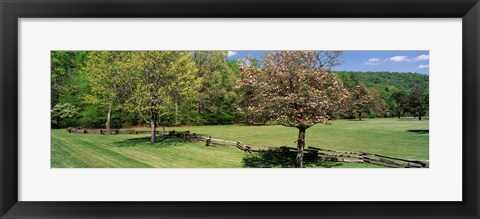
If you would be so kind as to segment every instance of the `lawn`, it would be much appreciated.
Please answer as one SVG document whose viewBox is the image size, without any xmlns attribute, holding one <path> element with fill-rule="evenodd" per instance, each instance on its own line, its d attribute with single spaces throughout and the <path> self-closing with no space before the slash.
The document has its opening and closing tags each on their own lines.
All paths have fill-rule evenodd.
<svg viewBox="0 0 480 219">
<path fill-rule="evenodd" d="M 140 168 L 156 167 L 179 168 L 200 168 L 219 167 L 228 168 L 251 167 L 294 167 L 291 159 L 282 160 L 275 157 L 261 156 L 255 153 L 249 154 L 235 148 L 215 147 L 204 147 L 204 142 L 184 142 L 180 139 L 159 137 L 159 142 L 150 145 L 148 135 L 134 135 L 130 134 L 110 135 L 68 133 L 62 128 L 61 130 L 52 130 L 51 168 L 90 167 L 99 168 L 108 168 L 112 167 L 127 168 L 135 167 Z M 428 160 L 429 145 L 428 120 L 421 121 L 405 118 L 399 120 L 395 118 L 388 119 L 342 120 L 331 121 L 331 125 L 316 125 L 306 130 L 306 145 L 338 150 L 371 152 L 395 157 Z M 166 130 L 189 131 L 222 139 L 238 141 L 248 145 L 259 147 L 273 147 L 286 146 L 295 147 L 298 131 L 294 128 L 270 125 L 258 126 L 236 125 L 217 125 L 215 126 L 199 126 L 167 127 Z M 346 163 L 323 163 L 306 164 L 307 167 L 338 167 L 342 168 L 363 167 L 380 167 L 375 165 Z"/>
</svg>

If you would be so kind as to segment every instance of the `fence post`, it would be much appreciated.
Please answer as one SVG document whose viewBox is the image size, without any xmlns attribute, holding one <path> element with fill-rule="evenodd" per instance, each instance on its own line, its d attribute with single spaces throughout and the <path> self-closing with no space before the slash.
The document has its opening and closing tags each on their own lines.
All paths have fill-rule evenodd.
<svg viewBox="0 0 480 219">
<path fill-rule="evenodd" d="M 206 139 L 206 143 L 205 146 L 210 146 L 211 142 L 211 136 L 210 136 Z"/>
</svg>

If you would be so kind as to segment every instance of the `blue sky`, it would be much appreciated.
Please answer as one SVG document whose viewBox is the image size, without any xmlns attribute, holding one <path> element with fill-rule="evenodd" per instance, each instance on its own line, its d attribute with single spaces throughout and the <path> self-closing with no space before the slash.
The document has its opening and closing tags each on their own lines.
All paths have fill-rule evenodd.
<svg viewBox="0 0 480 219">
<path fill-rule="evenodd" d="M 429 74 L 429 51 L 425 50 L 421 51 L 344 51 L 341 59 L 345 62 L 341 65 L 334 67 L 333 70 L 338 71 L 364 71 L 362 72 L 371 71 L 407 72 L 414 72 L 424 74 Z M 264 51 L 229 51 L 229 58 L 232 59 L 244 58 L 249 54 L 256 58 L 262 58 Z"/>
</svg>

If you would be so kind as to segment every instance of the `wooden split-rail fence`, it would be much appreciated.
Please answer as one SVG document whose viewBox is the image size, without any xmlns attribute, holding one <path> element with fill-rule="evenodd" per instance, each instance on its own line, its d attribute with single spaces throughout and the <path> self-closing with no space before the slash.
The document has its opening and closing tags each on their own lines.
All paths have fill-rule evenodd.
<svg viewBox="0 0 480 219">
<path fill-rule="evenodd" d="M 67 130 L 67 132 L 72 133 L 91 134 L 107 134 L 107 133 L 106 129 L 88 129 L 84 128 L 68 127 Z M 128 130 L 124 129 L 112 129 L 112 134 L 149 134 L 152 132 L 149 130 L 136 130 L 132 129 Z M 169 132 L 165 131 L 156 131 L 156 134 L 166 134 Z"/>
<path fill-rule="evenodd" d="M 364 152 L 358 152 L 340 151 L 310 146 L 304 149 L 304 158 L 308 160 L 339 162 L 362 163 L 367 163 L 396 168 L 429 168 L 429 160 L 420 160 L 399 158 L 372 153 Z M 234 141 L 218 139 L 207 137 L 205 141 L 205 146 L 215 146 L 234 147 L 249 153 L 254 152 L 266 152 L 281 153 L 293 156 L 297 153 L 297 148 L 288 147 L 284 146 L 280 147 L 255 147 L 249 146 L 238 141 Z"/>
<path fill-rule="evenodd" d="M 341 151 L 310 146 L 304 149 L 304 159 L 308 160 L 338 162 L 361 163 L 367 163 L 396 168 L 429 168 L 429 160 L 420 160 L 399 158 L 372 153 L 364 152 L 357 152 Z M 205 141 L 205 146 L 213 146 L 234 147 L 245 152 L 251 153 L 254 152 L 262 152 L 281 153 L 290 156 L 294 156 L 297 152 L 297 148 L 283 146 L 281 147 L 253 147 L 238 141 L 225 140 L 213 138 L 210 136 L 205 136 L 187 131 L 180 132 L 174 131 L 157 131 L 156 134 L 162 134 L 182 139 L 186 141 Z M 85 134 L 90 133 L 106 134 L 105 129 L 83 129 L 70 127 L 66 130 L 70 133 L 81 133 Z M 148 134 L 152 131 L 130 130 L 122 130 L 114 129 L 112 134 Z"/>
<path fill-rule="evenodd" d="M 188 132 L 190 131 L 178 132 L 174 130 L 170 131 L 156 131 L 156 134 L 161 134 L 174 137 L 181 138 L 187 141 L 197 141 L 201 140 L 202 141 L 206 139 L 208 137 L 193 133 Z M 92 134 L 107 134 L 106 129 L 87 129 L 72 127 L 67 127 L 67 132 L 71 133 Z M 112 129 L 112 134 L 151 134 L 151 130 L 136 130 L 132 129 L 128 130 L 124 129 Z"/>
</svg>

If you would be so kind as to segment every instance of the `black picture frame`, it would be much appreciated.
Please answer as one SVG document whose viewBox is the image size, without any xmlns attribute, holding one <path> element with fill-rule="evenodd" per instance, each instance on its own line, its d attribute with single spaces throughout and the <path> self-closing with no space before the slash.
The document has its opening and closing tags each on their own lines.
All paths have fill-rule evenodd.
<svg viewBox="0 0 480 219">
<path fill-rule="evenodd" d="M 129 0 L 110 1 L 78 0 L 0 0 L 1 30 L 0 49 L 1 53 L 0 98 L 0 218 L 7 218 L 189 218 L 378 218 L 479 218 L 479 165 L 479 99 L 480 5 L 477 0 L 242 0 L 145 0 L 141 1 Z M 228 17 L 287 18 L 333 17 L 364 18 L 462 18 L 463 50 L 462 78 L 463 118 L 463 174 L 463 201 L 459 202 L 28 202 L 18 201 L 18 54 L 18 18 L 72 18 L 74 17 L 102 18 L 165 17 L 201 17 L 224 18 Z"/>
</svg>

